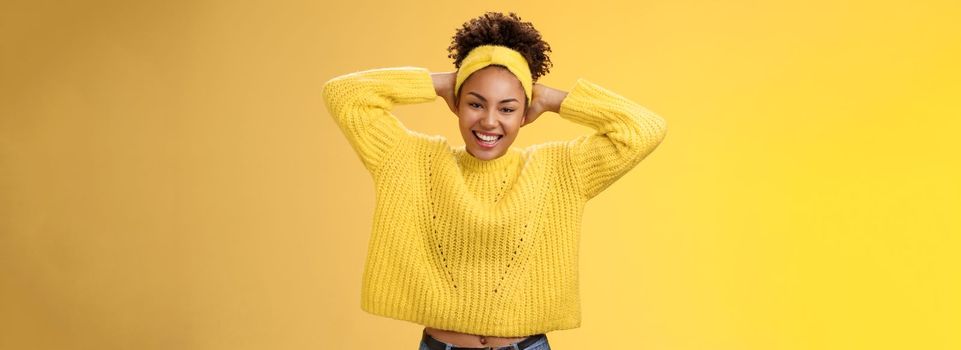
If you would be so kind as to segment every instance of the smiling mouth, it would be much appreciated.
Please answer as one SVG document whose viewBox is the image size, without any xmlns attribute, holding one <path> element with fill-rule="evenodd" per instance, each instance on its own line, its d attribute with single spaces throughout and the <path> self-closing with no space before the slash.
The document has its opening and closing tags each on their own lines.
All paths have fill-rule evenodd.
<svg viewBox="0 0 961 350">
<path fill-rule="evenodd" d="M 504 135 L 489 135 L 481 134 L 474 130 L 471 130 L 475 137 L 475 140 L 482 146 L 488 147 L 492 147 L 497 144 L 498 141 L 503 138 Z"/>
</svg>

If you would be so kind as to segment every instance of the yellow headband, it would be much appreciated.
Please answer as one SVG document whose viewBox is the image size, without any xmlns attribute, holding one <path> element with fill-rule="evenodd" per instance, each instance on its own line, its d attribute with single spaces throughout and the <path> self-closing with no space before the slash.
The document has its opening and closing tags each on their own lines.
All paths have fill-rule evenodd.
<svg viewBox="0 0 961 350">
<path fill-rule="evenodd" d="M 489 65 L 500 65 L 504 66 L 516 76 L 520 81 L 525 91 L 527 98 L 528 107 L 530 105 L 532 96 L 532 77 L 528 63 L 521 53 L 508 47 L 500 45 L 482 45 L 474 48 L 468 54 L 462 61 L 456 76 L 455 93 L 459 93 L 460 86 L 472 73 Z"/>
</svg>

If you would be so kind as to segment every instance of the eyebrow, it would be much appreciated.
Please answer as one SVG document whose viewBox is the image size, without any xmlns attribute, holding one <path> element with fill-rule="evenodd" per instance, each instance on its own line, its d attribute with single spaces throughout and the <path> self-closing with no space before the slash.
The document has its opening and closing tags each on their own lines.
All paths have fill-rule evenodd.
<svg viewBox="0 0 961 350">
<path fill-rule="evenodd" d="M 482 101 L 487 102 L 487 99 L 480 95 L 474 92 L 469 92 L 467 93 L 475 96 L 482 100 Z M 516 98 L 508 98 L 510 99 L 505 99 L 500 101 L 500 103 L 508 102 L 512 101 L 519 102 Z"/>
</svg>

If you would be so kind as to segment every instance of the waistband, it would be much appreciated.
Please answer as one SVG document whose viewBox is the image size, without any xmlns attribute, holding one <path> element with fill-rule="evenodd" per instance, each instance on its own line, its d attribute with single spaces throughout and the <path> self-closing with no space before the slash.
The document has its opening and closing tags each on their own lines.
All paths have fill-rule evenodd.
<svg viewBox="0 0 961 350">
<path fill-rule="evenodd" d="M 448 343 L 436 339 L 427 334 L 426 329 L 422 331 L 422 339 L 427 345 L 429 349 L 434 350 L 522 350 L 547 336 L 544 333 L 532 335 L 516 343 L 498 347 L 482 347 L 478 348 L 472 347 L 464 347 L 450 346 L 448 349 Z"/>
</svg>

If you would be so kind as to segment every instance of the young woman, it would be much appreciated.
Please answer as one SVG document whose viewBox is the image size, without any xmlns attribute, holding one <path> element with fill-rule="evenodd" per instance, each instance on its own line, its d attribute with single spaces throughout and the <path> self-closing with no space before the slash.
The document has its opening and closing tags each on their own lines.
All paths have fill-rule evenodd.
<svg viewBox="0 0 961 350">
<path fill-rule="evenodd" d="M 549 350 L 546 332 L 579 327 L 581 314 L 578 278 L 578 248 L 583 205 L 635 166 L 659 145 L 667 133 L 665 120 L 635 102 L 582 78 L 567 92 L 534 82 L 550 70 L 549 46 L 529 22 L 524 22 L 515 14 L 487 13 L 466 22 L 456 33 L 449 51 L 457 71 L 433 72 L 414 66 L 371 69 L 335 77 L 325 83 L 323 93 L 327 108 L 372 177 L 375 187 L 376 205 L 361 288 L 361 308 L 368 313 L 424 325 L 420 349 L 498 348 L 518 350 Z M 457 118 L 464 147 L 452 147 L 443 136 L 425 134 L 406 128 L 391 112 L 393 105 L 432 102 L 440 95 Z M 562 118 L 592 128 L 594 133 L 564 141 L 552 141 L 523 148 L 511 147 L 521 129 L 549 110 Z"/>
</svg>

